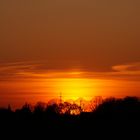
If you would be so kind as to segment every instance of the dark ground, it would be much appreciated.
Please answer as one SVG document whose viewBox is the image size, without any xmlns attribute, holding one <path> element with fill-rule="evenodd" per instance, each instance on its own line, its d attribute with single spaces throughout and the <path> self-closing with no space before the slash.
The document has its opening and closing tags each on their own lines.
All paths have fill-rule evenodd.
<svg viewBox="0 0 140 140">
<path fill-rule="evenodd" d="M 56 106 L 47 107 L 45 110 L 41 110 L 41 108 L 36 109 L 32 112 L 29 107 L 25 106 L 21 109 L 13 112 L 10 108 L 6 109 L 0 109 L 0 140 L 13 139 L 39 139 L 43 140 L 48 139 L 87 139 L 100 139 L 98 138 L 107 139 L 127 139 L 129 138 L 133 140 L 140 139 L 140 99 L 133 97 L 128 97 L 122 100 L 113 99 L 109 99 L 104 102 L 100 105 L 93 112 L 87 113 L 82 113 L 76 116 L 68 114 L 59 114 L 56 109 Z"/>
</svg>

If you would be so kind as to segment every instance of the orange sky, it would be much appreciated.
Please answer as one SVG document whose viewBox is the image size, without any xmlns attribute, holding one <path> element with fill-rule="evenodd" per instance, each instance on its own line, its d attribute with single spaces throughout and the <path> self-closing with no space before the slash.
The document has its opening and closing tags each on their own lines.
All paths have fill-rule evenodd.
<svg viewBox="0 0 140 140">
<path fill-rule="evenodd" d="M 63 92 L 64 98 L 76 98 L 80 96 L 87 98 L 97 95 L 106 96 L 113 96 L 117 97 L 129 95 L 134 96 L 140 96 L 140 46 L 140 17 L 140 0 L 119 0 L 115 1 L 109 0 L 103 1 L 105 0 L 61 0 L 57 1 L 51 0 L 26 0 L 22 1 L 16 0 L 1 0 L 0 3 L 0 82 L 0 105 L 6 105 L 9 103 L 14 106 L 23 104 L 25 101 L 30 102 L 35 102 L 39 100 L 45 101 L 51 98 L 58 97 L 60 92 Z"/>
<path fill-rule="evenodd" d="M 140 71 L 135 69 L 133 71 L 133 67 L 140 65 L 139 63 L 129 65 L 129 67 L 126 66 L 128 65 L 118 66 L 113 67 L 120 71 L 108 72 L 89 72 L 69 70 L 61 71 L 36 71 L 38 65 L 30 65 L 28 64 L 27 68 L 23 70 L 23 64 L 25 68 L 25 64 L 21 63 L 20 65 L 19 62 L 17 67 L 16 64 L 4 67 L 1 67 L 1 73 L 6 73 L 6 75 L 1 76 L 2 78 L 0 82 L 0 87 L 1 91 L 0 98 L 2 107 L 8 105 L 6 104 L 11 104 L 14 108 L 22 105 L 26 102 L 34 104 L 39 101 L 46 102 L 49 100 L 59 98 L 61 92 L 62 98 L 66 101 L 70 99 L 77 100 L 78 98 L 82 98 L 86 100 L 90 100 L 96 96 L 101 96 L 105 98 L 112 96 L 119 98 L 126 96 L 139 96 L 140 90 L 139 86 L 140 84 Z"/>
</svg>

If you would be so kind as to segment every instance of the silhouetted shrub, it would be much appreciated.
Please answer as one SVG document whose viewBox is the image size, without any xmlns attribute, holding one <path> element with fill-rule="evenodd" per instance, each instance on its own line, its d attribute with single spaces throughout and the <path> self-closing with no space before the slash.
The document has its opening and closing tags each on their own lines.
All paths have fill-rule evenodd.
<svg viewBox="0 0 140 140">
<path fill-rule="evenodd" d="M 94 112 L 99 116 L 103 118 L 107 118 L 105 117 L 112 118 L 138 118 L 139 115 L 140 117 L 140 102 L 139 98 L 135 97 L 127 97 L 123 99 L 118 99 L 112 98 L 106 99 L 102 104 L 98 106 L 96 110 Z"/>
</svg>

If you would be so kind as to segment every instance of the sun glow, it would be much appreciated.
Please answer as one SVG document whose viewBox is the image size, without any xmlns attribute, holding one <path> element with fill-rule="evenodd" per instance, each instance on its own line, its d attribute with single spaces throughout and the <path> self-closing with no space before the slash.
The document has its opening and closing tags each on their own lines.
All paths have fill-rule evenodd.
<svg viewBox="0 0 140 140">
<path fill-rule="evenodd" d="M 79 98 L 89 99 L 90 96 L 88 95 L 91 94 L 91 87 L 90 89 L 91 84 L 89 80 L 88 79 L 80 78 L 62 78 L 64 79 L 59 79 L 57 83 L 56 84 L 56 90 L 60 91 L 62 94 L 62 95 L 65 100 L 70 99 L 75 100 Z M 93 93 L 93 90 L 92 91 Z"/>
</svg>

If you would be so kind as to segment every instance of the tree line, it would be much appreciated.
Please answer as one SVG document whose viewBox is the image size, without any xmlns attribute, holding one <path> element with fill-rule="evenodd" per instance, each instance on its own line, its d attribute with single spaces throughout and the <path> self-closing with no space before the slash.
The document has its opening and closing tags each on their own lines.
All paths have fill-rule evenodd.
<svg viewBox="0 0 140 140">
<path fill-rule="evenodd" d="M 100 133 L 106 132 L 107 133 L 112 131 L 117 133 L 118 136 L 119 132 L 128 132 L 131 130 L 131 134 L 133 130 L 140 130 L 136 128 L 140 126 L 140 97 L 126 97 L 122 99 L 108 98 L 97 104 L 99 105 L 94 106 L 92 112 L 85 112 L 80 105 L 68 103 L 67 102 L 56 104 L 46 104 L 39 102 L 34 107 L 29 104 L 26 104 L 20 109 L 13 111 L 9 105 L 8 108 L 0 108 L 0 131 L 1 135 L 3 130 L 6 134 L 12 132 L 12 134 L 17 133 L 21 135 L 25 135 L 29 134 L 32 136 L 36 136 L 37 134 L 40 136 L 44 135 L 46 137 L 51 133 L 55 134 L 64 132 L 69 135 L 70 132 L 71 135 L 75 134 L 81 135 L 85 133 L 89 133 L 96 135 Z"/>
</svg>

